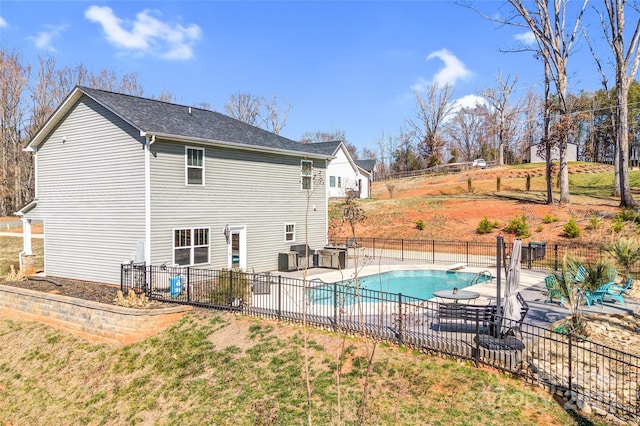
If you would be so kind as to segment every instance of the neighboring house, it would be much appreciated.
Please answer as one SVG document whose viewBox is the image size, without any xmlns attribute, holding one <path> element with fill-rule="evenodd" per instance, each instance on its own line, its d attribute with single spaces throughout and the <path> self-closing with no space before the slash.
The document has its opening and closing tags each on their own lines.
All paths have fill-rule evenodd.
<svg viewBox="0 0 640 426">
<path fill-rule="evenodd" d="M 212 111 L 76 86 L 25 149 L 34 153 L 36 180 L 35 200 L 18 212 L 25 224 L 25 254 L 30 254 L 30 220 L 36 219 L 44 221 L 46 275 L 107 283 L 119 283 L 121 263 L 143 261 L 153 264 L 174 264 L 264 271 L 277 269 L 279 252 L 288 251 L 291 245 L 308 243 L 313 250 L 326 244 L 328 229 L 326 187 L 326 166 L 332 156 L 317 152 L 304 145 Z"/>
<path fill-rule="evenodd" d="M 363 169 L 358 167 L 342 141 L 333 141 L 331 142 L 321 142 L 310 144 L 315 151 L 335 157 L 330 162 L 327 169 L 328 183 L 328 197 L 335 198 L 347 197 L 351 193 L 355 193 L 356 198 L 370 198 L 371 173 Z"/>
<path fill-rule="evenodd" d="M 526 162 L 532 163 L 547 162 L 543 155 L 539 155 L 538 149 L 542 144 L 536 144 L 528 147 L 526 155 Z M 578 149 L 577 144 L 571 143 L 567 143 L 567 161 L 578 161 Z M 551 157 L 552 161 L 559 161 L 559 153 L 557 148 L 553 148 L 551 152 Z"/>
</svg>

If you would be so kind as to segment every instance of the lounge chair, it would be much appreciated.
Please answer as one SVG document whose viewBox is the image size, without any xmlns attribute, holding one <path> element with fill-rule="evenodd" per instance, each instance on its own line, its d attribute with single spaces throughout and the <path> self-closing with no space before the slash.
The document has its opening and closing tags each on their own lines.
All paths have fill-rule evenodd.
<svg viewBox="0 0 640 426">
<path fill-rule="evenodd" d="M 629 277 L 627 281 L 624 286 L 618 285 L 613 285 L 610 287 L 610 291 L 616 291 L 619 293 L 618 294 L 622 295 L 628 291 L 630 289 L 633 282 L 633 277 Z"/>
<path fill-rule="evenodd" d="M 585 291 L 584 297 L 587 304 L 589 306 L 593 305 L 595 302 L 599 302 L 602 307 L 605 298 L 613 299 L 614 302 L 618 300 L 623 307 L 624 305 L 624 298 L 621 293 L 616 290 L 612 289 L 615 285 L 614 283 L 608 283 L 603 285 L 594 291 L 593 292 Z"/>
<path fill-rule="evenodd" d="M 582 265 L 580 265 L 579 264 L 578 269 L 574 277 L 575 281 L 579 283 L 585 280 L 587 272 L 586 268 Z"/>
<path fill-rule="evenodd" d="M 545 303 L 552 303 L 555 297 L 560 297 L 560 305 L 564 304 L 564 296 L 562 292 L 559 287 L 559 284 L 555 275 L 549 275 L 544 279 L 546 290 L 546 298 Z"/>
</svg>

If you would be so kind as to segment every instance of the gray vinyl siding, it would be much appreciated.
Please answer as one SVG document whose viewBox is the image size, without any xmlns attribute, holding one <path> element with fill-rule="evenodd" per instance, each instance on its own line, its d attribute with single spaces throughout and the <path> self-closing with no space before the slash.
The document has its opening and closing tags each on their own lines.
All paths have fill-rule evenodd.
<svg viewBox="0 0 640 426">
<path fill-rule="evenodd" d="M 144 150 L 139 132 L 89 98 L 84 95 L 40 147 L 37 154 L 38 203 L 36 208 L 28 213 L 28 217 L 45 220 L 45 273 L 49 276 L 70 278 L 116 284 L 120 282 L 120 264 L 131 259 L 135 253 L 137 240 L 144 241 L 145 223 L 144 192 Z"/>
<path fill-rule="evenodd" d="M 295 157 L 191 144 L 187 146 L 205 147 L 205 186 L 185 186 L 185 144 L 157 140 L 151 147 L 153 154 L 151 158 L 151 263 L 172 263 L 173 229 L 199 227 L 210 228 L 210 266 L 216 268 L 227 267 L 227 246 L 223 231 L 225 225 L 247 225 L 247 270 L 263 271 L 277 269 L 278 253 L 289 249 L 290 243 L 284 241 L 284 223 L 296 223 L 296 245 L 305 243 L 305 214 L 309 205 L 308 243 L 312 249 L 320 248 L 326 243 L 327 235 L 326 161 L 314 159 L 314 173 L 319 175 L 320 181 L 315 183 L 307 203 L 307 191 L 301 189 L 300 163 L 301 157 Z"/>
</svg>

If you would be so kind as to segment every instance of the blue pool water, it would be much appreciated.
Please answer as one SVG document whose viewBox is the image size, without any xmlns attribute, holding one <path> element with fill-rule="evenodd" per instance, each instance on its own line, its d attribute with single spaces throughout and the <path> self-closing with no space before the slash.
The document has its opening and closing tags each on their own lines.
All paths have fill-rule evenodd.
<svg viewBox="0 0 640 426">
<path fill-rule="evenodd" d="M 432 299 L 434 291 L 456 288 L 460 289 L 492 279 L 490 274 L 481 274 L 466 272 L 435 270 L 405 270 L 403 271 L 392 271 L 360 278 L 360 287 L 363 291 L 360 297 L 371 298 L 375 297 L 374 292 L 392 293 L 394 296 L 385 296 L 385 300 L 397 300 L 397 294 L 422 299 Z M 310 289 L 309 294 L 311 303 L 326 304 L 333 304 L 334 294 L 334 284 L 327 284 Z M 350 305 L 353 301 L 353 280 L 338 282 L 339 302 Z"/>
</svg>

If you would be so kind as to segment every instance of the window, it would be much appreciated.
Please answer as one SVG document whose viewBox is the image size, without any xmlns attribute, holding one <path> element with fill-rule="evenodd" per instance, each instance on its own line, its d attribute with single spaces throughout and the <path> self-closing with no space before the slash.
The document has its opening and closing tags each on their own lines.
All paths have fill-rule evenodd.
<svg viewBox="0 0 640 426">
<path fill-rule="evenodd" d="M 301 160 L 301 172 L 302 184 L 301 188 L 304 190 L 312 190 L 313 165 L 313 161 L 307 160 Z"/>
<path fill-rule="evenodd" d="M 204 149 L 200 148 L 185 147 L 186 159 L 186 185 L 204 185 Z"/>
<path fill-rule="evenodd" d="M 178 229 L 174 230 L 174 263 L 180 265 L 184 265 L 205 264 L 209 263 L 209 228 L 193 228 L 191 229 Z"/>
<path fill-rule="evenodd" d="M 342 181 L 341 177 L 338 177 L 338 188 L 341 188 L 342 186 Z"/>
<path fill-rule="evenodd" d="M 336 184 L 336 181 L 335 176 L 330 176 L 330 187 L 335 188 Z"/>
<path fill-rule="evenodd" d="M 295 224 L 293 223 L 287 223 L 289 224 L 285 224 L 285 230 L 284 232 L 285 242 L 294 242 L 295 240 Z"/>
</svg>

